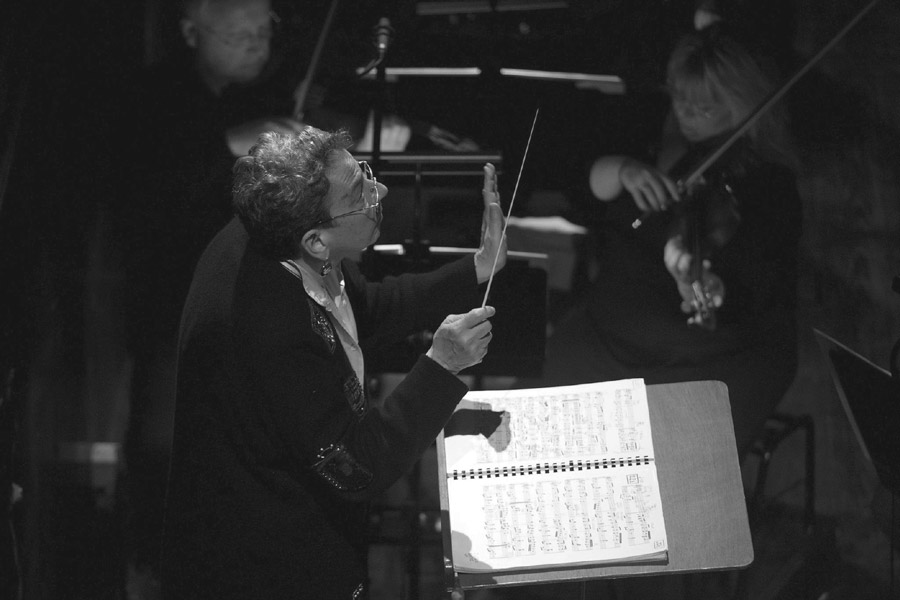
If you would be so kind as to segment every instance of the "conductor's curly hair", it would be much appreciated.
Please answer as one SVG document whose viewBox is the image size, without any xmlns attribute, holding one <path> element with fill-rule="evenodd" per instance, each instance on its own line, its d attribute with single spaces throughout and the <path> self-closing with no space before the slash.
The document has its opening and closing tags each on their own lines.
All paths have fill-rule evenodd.
<svg viewBox="0 0 900 600">
<path fill-rule="evenodd" d="M 233 209 L 247 230 L 252 244 L 264 254 L 274 259 L 283 260 L 297 256 L 303 236 L 318 222 L 323 227 L 329 227 L 330 208 L 326 200 L 329 187 L 326 171 L 340 150 L 347 150 L 354 142 L 346 130 L 328 132 L 306 126 L 300 133 L 282 134 L 271 132 L 261 134 L 247 156 L 237 159 L 233 171 Z"/>
</svg>

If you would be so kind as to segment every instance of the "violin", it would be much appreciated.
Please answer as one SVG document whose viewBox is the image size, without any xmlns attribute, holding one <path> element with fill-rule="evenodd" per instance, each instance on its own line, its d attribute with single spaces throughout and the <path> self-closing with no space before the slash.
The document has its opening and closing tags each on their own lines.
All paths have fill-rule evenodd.
<svg viewBox="0 0 900 600">
<path fill-rule="evenodd" d="M 319 64 L 324 46 L 336 14 L 339 2 L 336 0 L 332 0 L 322 28 L 318 38 L 305 76 L 298 85 L 294 91 L 294 104 L 293 117 L 296 121 L 303 122 L 305 103 Z"/>
<path fill-rule="evenodd" d="M 715 330 L 717 324 L 715 311 L 716 303 L 713 294 L 710 276 L 705 277 L 708 261 L 704 257 L 704 226 L 705 200 L 696 198 L 700 193 L 696 189 L 690 193 L 688 216 L 685 220 L 687 232 L 688 247 L 692 257 L 690 268 L 690 304 L 693 314 L 688 320 L 688 324 L 697 326 L 710 331 Z M 708 189 L 703 191 L 708 194 Z"/>
<path fill-rule="evenodd" d="M 684 187 L 684 183 L 679 182 L 682 200 L 675 208 L 676 213 L 670 237 L 679 235 L 691 256 L 690 269 L 690 292 L 689 301 L 692 314 L 687 324 L 712 331 L 717 327 L 716 309 L 723 303 L 724 287 L 721 280 L 709 271 L 710 260 L 713 253 L 727 244 L 737 230 L 741 222 L 740 205 L 731 183 L 745 174 L 756 159 L 749 146 L 749 142 L 745 141 L 737 144 L 701 177 L 695 179 L 689 188 Z M 693 157 L 690 152 L 678 164 L 685 164 Z"/>
</svg>

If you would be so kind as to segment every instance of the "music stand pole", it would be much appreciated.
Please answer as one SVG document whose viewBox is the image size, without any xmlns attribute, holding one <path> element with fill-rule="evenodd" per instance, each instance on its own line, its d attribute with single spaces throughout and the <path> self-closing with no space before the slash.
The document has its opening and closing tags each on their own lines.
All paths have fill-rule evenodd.
<svg viewBox="0 0 900 600">
<path fill-rule="evenodd" d="M 422 163 L 416 161 L 414 175 L 415 179 L 414 184 L 413 223 L 412 237 L 404 240 L 403 245 L 408 261 L 418 267 L 428 266 L 430 254 L 429 242 L 423 238 L 424 202 L 422 195 Z"/>
</svg>

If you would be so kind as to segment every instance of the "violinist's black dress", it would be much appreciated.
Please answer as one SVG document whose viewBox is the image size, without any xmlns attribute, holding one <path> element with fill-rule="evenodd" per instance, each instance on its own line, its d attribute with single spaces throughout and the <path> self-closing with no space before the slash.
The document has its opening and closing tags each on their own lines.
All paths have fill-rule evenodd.
<svg viewBox="0 0 900 600">
<path fill-rule="evenodd" d="M 635 231 L 630 225 L 638 213 L 630 196 L 609 202 L 598 236 L 597 276 L 582 302 L 562 318 L 548 341 L 545 383 L 558 385 L 643 376 L 647 384 L 700 380 L 720 380 L 728 384 L 738 448 L 742 456 L 793 380 L 797 358 L 795 317 L 798 243 L 801 232 L 801 205 L 793 174 L 783 166 L 756 160 L 746 161 L 730 179 L 741 220 L 726 245 L 711 252 L 712 270 L 724 280 L 726 293 L 724 305 L 717 311 L 717 330 L 711 331 L 686 325 L 688 316 L 680 310 L 681 297 L 663 262 L 663 249 L 678 211 L 656 214 Z"/>
</svg>

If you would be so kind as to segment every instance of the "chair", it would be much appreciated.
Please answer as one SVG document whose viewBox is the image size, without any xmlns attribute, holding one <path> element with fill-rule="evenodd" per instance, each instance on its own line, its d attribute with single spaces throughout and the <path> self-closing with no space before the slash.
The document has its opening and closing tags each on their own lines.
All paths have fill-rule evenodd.
<svg viewBox="0 0 900 600">
<path fill-rule="evenodd" d="M 750 453 L 758 457 L 759 463 L 754 484 L 748 499 L 748 509 L 752 525 L 763 507 L 766 483 L 770 464 L 777 449 L 783 441 L 799 430 L 803 430 L 805 439 L 805 479 L 804 502 L 804 526 L 807 533 L 811 533 L 815 526 L 815 434 L 813 418 L 808 414 L 794 415 L 775 411 L 767 420 L 763 433 L 751 448 Z"/>
<path fill-rule="evenodd" d="M 804 510 L 803 529 L 808 539 L 812 539 L 815 529 L 815 433 L 813 418 L 807 414 L 794 415 L 775 411 L 767 420 L 762 433 L 750 449 L 749 454 L 756 457 L 758 461 L 755 480 L 747 494 L 747 507 L 751 531 L 758 532 L 765 501 L 766 484 L 770 465 L 778 449 L 783 441 L 799 430 L 803 430 L 805 446 Z M 731 597 L 734 600 L 748 600 L 751 596 L 751 569 L 746 569 L 738 573 Z M 764 587 L 772 590 L 771 582 L 767 582 Z M 804 585 L 804 589 L 810 589 L 808 580 Z M 755 548 L 757 533 L 753 533 Z M 792 573 L 795 566 L 786 568 Z"/>
</svg>

